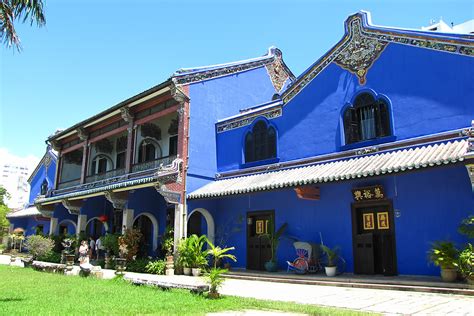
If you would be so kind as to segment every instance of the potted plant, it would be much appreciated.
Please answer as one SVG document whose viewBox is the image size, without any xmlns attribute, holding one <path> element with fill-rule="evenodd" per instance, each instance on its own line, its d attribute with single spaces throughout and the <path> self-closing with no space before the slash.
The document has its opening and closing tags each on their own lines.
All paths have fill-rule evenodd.
<svg viewBox="0 0 474 316">
<path fill-rule="evenodd" d="M 170 225 L 166 229 L 165 233 L 163 236 L 162 249 L 165 254 L 166 260 L 166 275 L 174 275 L 174 258 L 173 254 L 174 242 L 174 232 Z"/>
<path fill-rule="evenodd" d="M 429 259 L 435 266 L 439 266 L 441 270 L 441 277 L 443 281 L 447 282 L 451 282 L 455 281 L 457 277 L 457 273 L 458 257 L 459 251 L 452 242 L 442 241 L 437 241 L 433 243 L 431 248 L 428 252 Z"/>
<path fill-rule="evenodd" d="M 279 244 L 280 239 L 283 234 L 287 228 L 288 224 L 284 222 L 276 232 L 272 232 L 260 235 L 260 238 L 268 238 L 270 242 L 271 250 L 271 257 L 269 261 L 264 264 L 265 269 L 269 272 L 275 272 L 278 270 L 277 257 L 277 251 Z M 270 223 L 270 227 L 274 227 L 272 223 Z"/>
<path fill-rule="evenodd" d="M 466 247 L 459 253 L 458 264 L 459 269 L 462 274 L 466 279 L 466 281 L 470 284 L 474 284 L 474 248 L 472 244 L 468 243 Z"/>
<path fill-rule="evenodd" d="M 104 236 L 100 237 L 102 245 L 106 252 L 105 255 L 105 267 L 106 269 L 110 269 L 112 268 L 112 264 L 111 260 L 112 256 L 117 255 L 119 255 L 119 251 L 118 240 L 119 235 L 115 234 L 107 234 Z"/>
<path fill-rule="evenodd" d="M 75 259 L 75 255 L 74 254 L 71 250 L 73 247 L 74 240 L 69 238 L 65 238 L 61 243 L 64 248 L 63 253 L 65 259 L 66 265 L 66 269 L 67 271 L 71 271 L 73 267 Z"/>
<path fill-rule="evenodd" d="M 142 235 L 138 230 L 134 229 L 127 229 L 123 235 L 118 238 L 119 253 L 120 257 L 115 259 L 116 265 L 116 274 L 122 274 L 126 268 L 125 263 L 135 259 L 139 249 L 139 243 L 142 237 Z"/>
<path fill-rule="evenodd" d="M 325 268 L 326 275 L 332 277 L 332 276 L 336 276 L 337 271 L 336 260 L 338 256 L 338 247 L 332 248 L 332 249 L 324 245 L 321 245 L 321 247 L 322 251 L 326 254 L 327 258 L 327 264 Z"/>
<path fill-rule="evenodd" d="M 184 275 L 191 275 L 192 255 L 190 245 L 190 240 L 188 237 L 187 239 L 181 240 L 181 241 L 178 246 L 178 263 L 181 267 L 182 265 Z"/>
<path fill-rule="evenodd" d="M 213 267 L 210 271 L 208 275 L 208 282 L 210 286 L 209 295 L 210 298 L 218 298 L 219 294 L 218 289 L 222 284 L 225 278 L 221 275 L 229 270 L 218 268 L 218 262 L 223 259 L 226 258 L 236 262 L 236 257 L 228 252 L 235 249 L 234 247 L 223 248 L 214 245 L 211 241 L 207 240 L 208 246 L 209 244 L 208 254 L 213 257 L 214 261 Z"/>
<path fill-rule="evenodd" d="M 197 276 L 201 275 L 201 269 L 207 265 L 207 250 L 203 249 L 207 241 L 207 237 L 204 235 L 198 236 L 194 234 L 187 238 L 189 239 L 190 263 L 192 270 L 193 276 Z"/>
</svg>

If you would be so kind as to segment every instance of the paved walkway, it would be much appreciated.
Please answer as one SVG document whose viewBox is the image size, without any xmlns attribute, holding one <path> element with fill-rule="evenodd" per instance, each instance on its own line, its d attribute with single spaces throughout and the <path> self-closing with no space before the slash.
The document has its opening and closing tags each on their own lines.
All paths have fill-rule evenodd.
<svg viewBox="0 0 474 316">
<path fill-rule="evenodd" d="M 221 290 L 221 294 L 271 300 L 296 302 L 296 303 L 320 305 L 336 307 L 369 312 L 374 312 L 386 314 L 421 315 L 474 315 L 474 297 L 470 296 L 404 291 L 367 289 L 312 285 L 304 285 L 270 282 L 227 279 Z"/>
</svg>

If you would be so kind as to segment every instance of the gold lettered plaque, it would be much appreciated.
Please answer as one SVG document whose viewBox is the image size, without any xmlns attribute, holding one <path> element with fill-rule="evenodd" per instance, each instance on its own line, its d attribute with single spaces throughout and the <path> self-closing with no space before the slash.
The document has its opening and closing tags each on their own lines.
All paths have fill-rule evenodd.
<svg viewBox="0 0 474 316">
<path fill-rule="evenodd" d="M 390 229 L 388 212 L 379 212 L 381 213 L 377 213 L 377 219 L 378 229 Z"/>
<path fill-rule="evenodd" d="M 257 220 L 256 223 L 256 233 L 257 235 L 265 233 L 264 232 L 264 220 Z"/>
<path fill-rule="evenodd" d="M 381 185 L 377 185 L 375 186 L 358 188 L 354 189 L 352 189 L 353 199 L 356 201 L 362 201 L 377 200 L 384 199 L 385 197 L 384 191 L 382 186 Z"/>
<path fill-rule="evenodd" d="M 363 216 L 363 224 L 364 230 L 372 230 L 375 228 L 374 225 L 374 214 L 372 213 L 364 213 Z"/>
</svg>

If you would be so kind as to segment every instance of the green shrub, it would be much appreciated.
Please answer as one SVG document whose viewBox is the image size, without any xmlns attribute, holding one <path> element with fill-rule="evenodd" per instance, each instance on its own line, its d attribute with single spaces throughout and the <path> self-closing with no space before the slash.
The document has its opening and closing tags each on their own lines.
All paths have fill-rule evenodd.
<svg viewBox="0 0 474 316">
<path fill-rule="evenodd" d="M 127 263 L 126 270 L 130 272 L 145 273 L 147 272 L 146 268 L 148 264 L 151 261 L 148 259 L 143 258 L 139 259 L 133 260 Z"/>
<path fill-rule="evenodd" d="M 166 261 L 164 260 L 157 260 L 155 261 L 150 261 L 146 266 L 146 272 L 156 274 L 162 275 L 165 274 Z"/>
<path fill-rule="evenodd" d="M 100 238 L 102 243 L 102 247 L 111 255 L 119 256 L 119 249 L 118 238 L 121 234 L 106 234 L 105 236 L 101 237 Z"/>
<path fill-rule="evenodd" d="M 35 259 L 46 255 L 52 252 L 52 251 L 54 247 L 55 243 L 52 239 L 38 235 L 32 235 L 28 237 L 27 237 L 25 245 L 29 252 L 33 257 Z"/>
<path fill-rule="evenodd" d="M 468 243 L 466 247 L 460 252 L 458 260 L 458 266 L 460 271 L 464 277 L 468 277 L 470 278 L 474 276 L 474 246 L 470 243 Z"/>
<path fill-rule="evenodd" d="M 435 266 L 439 266 L 444 269 L 449 269 L 456 268 L 458 264 L 457 262 L 459 253 L 459 250 L 455 247 L 454 243 L 446 241 L 437 241 L 432 244 L 432 248 L 428 251 L 428 255 L 429 259 Z"/>
<path fill-rule="evenodd" d="M 42 261 L 54 263 L 60 263 L 61 261 L 61 254 L 56 252 L 52 252 L 51 250 L 51 252 L 43 256 L 38 257 L 37 259 L 40 261 Z"/>
</svg>

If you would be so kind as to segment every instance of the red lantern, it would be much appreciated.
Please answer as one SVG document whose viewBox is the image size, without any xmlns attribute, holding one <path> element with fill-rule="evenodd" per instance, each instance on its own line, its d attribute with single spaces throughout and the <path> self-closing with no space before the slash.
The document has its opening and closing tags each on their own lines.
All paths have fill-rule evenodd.
<svg viewBox="0 0 474 316">
<path fill-rule="evenodd" d="M 102 215 L 98 217 L 99 221 L 104 222 L 106 222 L 108 220 L 108 216 L 106 215 Z"/>
</svg>

